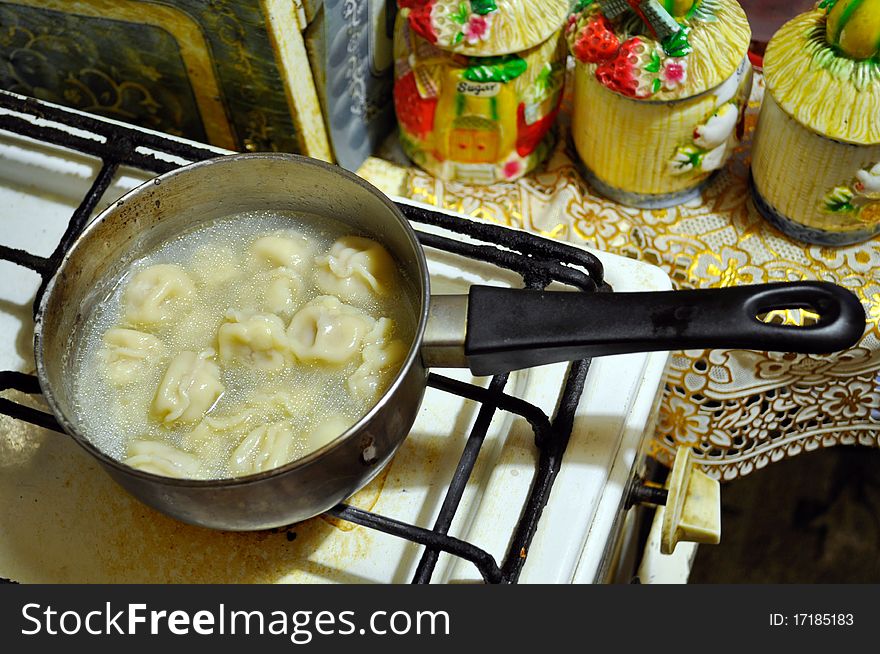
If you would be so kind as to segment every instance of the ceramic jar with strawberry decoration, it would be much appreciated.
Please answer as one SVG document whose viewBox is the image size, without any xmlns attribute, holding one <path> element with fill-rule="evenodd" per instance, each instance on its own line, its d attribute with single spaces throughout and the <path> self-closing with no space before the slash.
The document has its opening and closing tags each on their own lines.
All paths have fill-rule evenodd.
<svg viewBox="0 0 880 654">
<path fill-rule="evenodd" d="M 751 34 L 744 11 L 736 0 L 579 0 L 567 24 L 566 37 L 576 60 L 572 138 L 587 179 L 598 192 L 622 204 L 646 208 L 660 208 L 684 202 L 699 194 L 702 187 L 725 165 L 743 133 L 744 113 L 751 87 L 751 67 L 746 56 Z"/>
<path fill-rule="evenodd" d="M 800 15 L 781 27 L 768 44 L 764 60 L 766 91 L 753 146 L 751 188 L 756 207 L 768 221 L 793 238 L 827 247 L 858 243 L 880 234 L 880 0 L 822 0 L 814 10 Z"/>
<path fill-rule="evenodd" d="M 544 159 L 553 145 L 553 125 L 562 98 L 567 50 L 562 33 L 569 7 L 568 0 L 400 0 L 394 35 L 395 78 L 394 102 L 403 150 L 414 163 L 441 179 L 476 184 L 515 180 L 530 171 Z"/>
</svg>

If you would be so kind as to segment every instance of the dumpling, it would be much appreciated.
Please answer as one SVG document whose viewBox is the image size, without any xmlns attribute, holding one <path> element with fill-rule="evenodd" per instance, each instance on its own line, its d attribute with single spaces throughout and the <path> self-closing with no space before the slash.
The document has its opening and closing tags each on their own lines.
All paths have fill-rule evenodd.
<svg viewBox="0 0 880 654">
<path fill-rule="evenodd" d="M 376 296 L 382 296 L 391 293 L 394 289 L 396 265 L 389 253 L 378 243 L 370 239 L 354 236 L 346 236 L 335 241 L 327 255 L 316 258 L 316 283 L 323 292 L 334 295 L 349 302 L 368 303 Z"/>
<path fill-rule="evenodd" d="M 311 413 L 315 408 L 307 393 L 298 394 L 285 389 L 275 391 L 259 390 L 253 393 L 245 402 L 244 407 L 237 411 L 223 415 L 208 415 L 192 430 L 181 437 L 180 445 L 187 451 L 196 454 L 209 470 L 224 470 L 232 452 L 241 443 L 243 435 L 251 433 L 257 426 L 281 422 L 291 417 L 300 418 Z"/>
<path fill-rule="evenodd" d="M 180 444 L 183 449 L 194 454 L 202 461 L 206 468 L 213 470 L 221 469 L 225 461 L 240 439 L 242 434 L 248 432 L 259 419 L 256 410 L 248 409 L 239 413 L 225 416 L 207 416 L 192 430 L 181 437 Z"/>
<path fill-rule="evenodd" d="M 220 359 L 225 363 L 240 362 L 262 370 L 275 371 L 282 369 L 290 356 L 290 349 L 283 321 L 278 316 L 271 314 L 245 314 L 231 310 L 227 315 L 227 322 L 221 325 L 218 332 L 218 342 Z"/>
<path fill-rule="evenodd" d="M 198 283 L 208 288 L 213 288 L 231 281 L 236 275 L 240 274 L 239 256 L 232 248 L 223 246 L 209 246 L 205 245 L 197 249 L 192 257 L 189 268 Z"/>
<path fill-rule="evenodd" d="M 243 431 L 251 421 L 259 417 L 255 408 L 251 407 L 237 413 L 223 416 L 219 415 L 206 416 L 201 424 L 204 424 L 214 431 L 227 432 L 236 430 Z"/>
<path fill-rule="evenodd" d="M 262 389 L 254 393 L 247 399 L 246 404 L 251 410 L 259 410 L 265 419 L 274 416 L 299 417 L 311 414 L 314 410 L 313 393 L 309 389 L 291 390 L 286 383 L 285 388 L 276 390 Z"/>
<path fill-rule="evenodd" d="M 224 386 L 219 380 L 219 368 L 211 359 L 214 353 L 209 350 L 200 354 L 190 351 L 183 351 L 173 358 L 154 396 L 150 411 L 153 417 L 167 425 L 176 421 L 189 422 L 199 420 L 211 409 L 224 390 Z"/>
<path fill-rule="evenodd" d="M 125 311 L 125 318 L 130 324 L 152 327 L 179 317 L 185 314 L 189 301 L 195 290 L 192 279 L 182 267 L 174 264 L 157 264 L 149 267 L 135 274 L 124 291 L 123 300 Z"/>
<path fill-rule="evenodd" d="M 133 440 L 129 446 L 128 457 L 123 462 L 129 466 L 147 472 L 163 476 L 170 477 L 198 479 L 204 477 L 203 465 L 198 458 L 171 445 L 159 441 L 143 440 Z"/>
<path fill-rule="evenodd" d="M 249 406 L 242 410 L 224 415 L 208 415 L 192 430 L 181 437 L 180 444 L 183 449 L 196 454 L 208 466 L 214 469 L 222 469 L 230 453 L 240 442 L 243 434 L 249 433 L 257 424 L 268 422 L 265 407 Z"/>
<path fill-rule="evenodd" d="M 150 365 L 155 364 L 164 352 L 165 346 L 158 338 L 150 334 L 126 328 L 110 328 L 103 336 L 104 347 L 101 351 L 101 355 L 104 362 L 106 375 L 114 385 L 123 386 L 139 380 L 143 380 Z"/>
<path fill-rule="evenodd" d="M 366 338 L 362 353 L 362 363 L 355 371 L 347 381 L 348 389 L 353 396 L 362 399 L 373 398 L 384 390 L 385 386 L 401 364 L 408 351 L 407 345 L 400 340 L 391 338 L 393 331 L 393 321 L 387 318 L 381 318 L 374 328 Z"/>
<path fill-rule="evenodd" d="M 312 248 L 308 239 L 300 235 L 292 236 L 272 235 L 259 238 L 251 246 L 250 251 L 255 260 L 264 267 L 275 268 L 285 267 L 294 270 L 300 274 L 305 274 L 312 266 Z"/>
<path fill-rule="evenodd" d="M 304 455 L 306 451 L 302 440 L 298 438 L 293 428 L 289 423 L 279 422 L 273 424 L 261 425 L 250 432 L 233 452 L 230 458 L 229 468 L 232 475 L 237 476 L 257 473 L 278 467 Z"/>
<path fill-rule="evenodd" d="M 353 420 L 342 416 L 333 416 L 325 420 L 315 427 L 308 435 L 308 443 L 307 447 L 309 452 L 314 451 L 333 441 L 355 423 Z"/>
<path fill-rule="evenodd" d="M 336 364 L 345 363 L 357 355 L 362 342 L 373 326 L 374 321 L 368 314 L 354 307 L 344 304 L 332 296 L 321 296 L 309 302 L 295 314 L 287 330 L 290 345 L 294 353 L 300 361 Z"/>
<path fill-rule="evenodd" d="M 303 278 L 296 270 L 286 267 L 280 267 L 269 271 L 265 276 L 265 288 L 263 300 L 263 308 L 271 313 L 288 317 L 293 314 L 297 307 L 305 289 L 305 282 Z"/>
</svg>

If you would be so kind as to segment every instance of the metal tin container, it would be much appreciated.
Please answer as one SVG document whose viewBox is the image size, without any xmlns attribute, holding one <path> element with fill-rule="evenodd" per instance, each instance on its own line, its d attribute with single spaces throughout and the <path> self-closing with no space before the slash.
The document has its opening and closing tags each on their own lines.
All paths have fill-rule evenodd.
<svg viewBox="0 0 880 654">
<path fill-rule="evenodd" d="M 640 0 L 580 0 L 565 32 L 576 60 L 572 138 L 586 177 L 597 191 L 622 204 L 646 208 L 660 208 L 681 203 L 697 195 L 713 174 L 723 167 L 742 135 L 743 114 L 751 85 L 751 68 L 746 57 L 751 33 L 744 12 L 735 0 Z"/>
<path fill-rule="evenodd" d="M 555 0 L 539 4 L 514 0 L 473 0 L 463 3 L 439 1 L 401 0 L 394 38 L 395 76 L 394 98 L 403 149 L 413 162 L 441 179 L 482 184 L 514 180 L 529 172 L 545 158 L 552 146 L 551 128 L 561 103 L 567 55 L 561 29 L 568 6 L 566 1 Z"/>
<path fill-rule="evenodd" d="M 767 88 L 753 147 L 751 189 L 757 210 L 772 224 L 793 238 L 818 245 L 839 246 L 864 241 L 880 233 L 880 66 L 875 55 L 880 36 L 873 34 L 866 52 L 861 53 L 836 16 L 853 3 L 840 0 L 834 5 L 802 14 L 783 26 L 768 45 L 763 66 Z M 880 31 L 880 15 L 873 15 L 876 31 Z M 844 44 L 833 43 L 843 35 Z M 871 2 L 860 6 L 870 8 Z"/>
<path fill-rule="evenodd" d="M 213 0 L 165 0 L 161 2 L 109 2 L 105 0 L 0 0 L 0 88 L 233 150 L 295 152 L 337 163 L 355 171 L 393 129 L 393 115 L 388 98 L 392 88 L 391 25 L 384 0 L 369 0 L 353 3 L 342 0 Z"/>
</svg>

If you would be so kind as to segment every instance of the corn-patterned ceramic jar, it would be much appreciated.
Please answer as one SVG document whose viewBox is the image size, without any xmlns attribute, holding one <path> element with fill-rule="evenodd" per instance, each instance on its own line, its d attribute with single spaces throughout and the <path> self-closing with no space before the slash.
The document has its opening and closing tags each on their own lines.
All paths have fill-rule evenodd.
<svg viewBox="0 0 880 654">
<path fill-rule="evenodd" d="M 723 167 L 742 134 L 744 111 L 751 85 L 751 68 L 746 57 L 751 34 L 744 12 L 736 0 L 579 0 L 565 32 L 576 62 L 572 137 L 588 181 L 602 194 L 622 204 L 647 208 L 658 208 L 681 203 L 698 194 L 713 173 Z"/>
<path fill-rule="evenodd" d="M 763 66 L 767 89 L 755 137 L 752 159 L 752 192 L 757 208 L 771 223 L 794 238 L 819 245 L 835 246 L 857 243 L 880 233 L 880 44 L 880 0 L 825 0 L 813 11 L 802 14 L 783 26 L 768 44 Z"/>
<path fill-rule="evenodd" d="M 403 149 L 413 162 L 439 178 L 477 184 L 486 184 L 517 179 L 535 167 L 548 153 L 552 144 L 551 130 L 562 96 L 567 52 L 561 29 L 568 10 L 568 0 L 462 0 L 400 0 L 394 40 L 395 72 L 394 99 Z"/>
</svg>

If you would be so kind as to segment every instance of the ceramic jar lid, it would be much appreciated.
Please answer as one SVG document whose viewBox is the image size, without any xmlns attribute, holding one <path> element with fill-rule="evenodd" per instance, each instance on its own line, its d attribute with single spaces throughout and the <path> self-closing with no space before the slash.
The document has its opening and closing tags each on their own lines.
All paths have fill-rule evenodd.
<svg viewBox="0 0 880 654">
<path fill-rule="evenodd" d="M 747 54 L 751 33 L 745 13 L 736 0 L 578 0 L 566 31 L 572 54 L 593 72 L 600 83 L 619 94 L 638 100 L 667 101 L 693 97 L 716 87 L 732 76 Z"/>
<path fill-rule="evenodd" d="M 398 7 L 413 31 L 433 45 L 444 50 L 471 56 L 497 56 L 521 51 L 537 45 L 544 41 L 563 25 L 570 6 L 570 0 L 398 0 Z"/>
<path fill-rule="evenodd" d="M 764 60 L 764 75 L 767 88 L 781 107 L 806 128 L 833 139 L 863 145 L 880 143 L 880 60 L 877 53 L 880 48 L 880 0 L 823 0 L 815 10 L 802 14 L 784 25 L 774 36 L 768 44 Z"/>
</svg>

